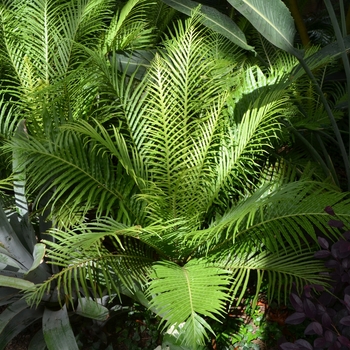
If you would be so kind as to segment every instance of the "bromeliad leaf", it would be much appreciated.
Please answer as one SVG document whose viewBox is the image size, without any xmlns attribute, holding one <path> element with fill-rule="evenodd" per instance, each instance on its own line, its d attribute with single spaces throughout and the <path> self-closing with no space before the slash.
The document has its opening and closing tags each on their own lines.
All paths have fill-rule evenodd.
<svg viewBox="0 0 350 350">
<path fill-rule="evenodd" d="M 32 288 L 34 285 L 35 284 L 31 282 L 23 279 L 22 278 L 10 277 L 0 275 L 0 285 L 3 287 L 9 287 L 22 290 Z"/>
<path fill-rule="evenodd" d="M 79 350 L 69 321 L 68 313 L 65 305 L 61 310 L 60 310 L 56 311 L 52 311 L 48 309 L 45 309 L 43 320 L 43 331 L 45 340 L 48 348 L 52 350 L 59 350 L 63 349 L 72 350 Z"/>
<path fill-rule="evenodd" d="M 228 0 L 229 3 L 246 17 L 258 31 L 272 43 L 276 46 L 296 56 L 300 56 L 300 52 L 294 48 L 293 44 L 294 36 L 296 32 L 293 19 L 286 5 L 280 0 L 270 0 L 267 2 L 259 0 Z"/>
<path fill-rule="evenodd" d="M 36 269 L 42 262 L 45 254 L 45 244 L 41 243 L 37 243 L 34 247 L 33 256 L 34 259 L 32 267 L 28 270 L 27 274 L 32 271 Z"/>
<path fill-rule="evenodd" d="M 76 312 L 78 314 L 82 316 L 101 321 L 106 321 L 109 316 L 109 312 L 107 308 L 97 302 L 89 298 L 82 298 L 78 300 L 78 306 Z"/>
</svg>

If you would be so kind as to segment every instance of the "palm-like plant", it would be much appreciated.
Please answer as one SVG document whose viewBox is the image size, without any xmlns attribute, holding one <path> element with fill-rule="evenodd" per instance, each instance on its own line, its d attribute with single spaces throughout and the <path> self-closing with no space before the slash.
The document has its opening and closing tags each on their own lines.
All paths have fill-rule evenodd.
<svg viewBox="0 0 350 350">
<path fill-rule="evenodd" d="M 267 77 L 258 69 L 239 66 L 236 51 L 220 36 L 198 28 L 198 17 L 194 16 L 184 24 L 179 23 L 156 55 L 144 79 L 135 82 L 136 71 L 131 77 L 115 69 L 116 60 L 104 66 L 118 92 L 119 105 L 113 117 L 102 123 L 81 121 L 65 125 L 55 137 L 55 142 L 38 140 L 35 136 L 28 139 L 15 139 L 9 146 L 22 155 L 30 180 L 29 190 L 55 191 L 49 207 L 54 210 L 58 228 L 51 231 L 54 241 L 46 241 L 48 258 L 63 268 L 40 286 L 27 292 L 27 301 L 39 304 L 44 294 L 54 286 L 62 298 L 70 298 L 79 289 L 94 295 L 117 292 L 129 295 L 148 305 L 163 318 L 165 327 L 181 324 L 185 342 L 195 348 L 204 342 L 206 331 L 211 329 L 206 318 L 218 318 L 227 303 L 239 302 L 246 291 L 251 275 L 255 276 L 257 293 L 264 278 L 268 278 L 269 298 L 276 294 L 279 299 L 283 290 L 287 291 L 294 281 L 299 288 L 304 284 L 326 284 L 325 276 L 318 274 L 323 264 L 310 261 L 312 241 L 316 241 L 315 228 L 330 236 L 336 236 L 337 232 L 325 227 L 328 218 L 323 209 L 329 204 L 346 221 L 346 196 L 325 183 L 319 183 L 304 179 L 295 182 L 291 176 L 287 179 L 267 161 L 269 151 L 279 138 L 282 126 L 281 121 L 290 106 L 284 87 L 273 73 Z"/>
<path fill-rule="evenodd" d="M 77 105 L 75 96 L 72 92 L 87 74 L 84 69 L 76 70 L 87 60 L 86 49 L 95 50 L 106 56 L 118 50 L 120 54 L 125 50 L 145 49 L 153 46 L 158 33 L 154 22 L 155 18 L 162 17 L 165 5 L 158 7 L 158 3 L 141 0 L 131 0 L 125 3 L 119 3 L 109 0 L 76 0 L 68 2 L 59 0 L 11 1 L 3 0 L 0 4 L 0 58 L 2 66 L 2 93 L 20 108 L 18 113 L 25 114 L 29 128 L 34 123 L 33 132 L 47 132 L 67 121 L 78 117 L 82 119 L 81 105 Z M 95 100 L 98 92 L 93 91 Z M 90 86 L 84 86 L 85 91 Z M 158 20 L 160 26 L 162 22 Z"/>
</svg>

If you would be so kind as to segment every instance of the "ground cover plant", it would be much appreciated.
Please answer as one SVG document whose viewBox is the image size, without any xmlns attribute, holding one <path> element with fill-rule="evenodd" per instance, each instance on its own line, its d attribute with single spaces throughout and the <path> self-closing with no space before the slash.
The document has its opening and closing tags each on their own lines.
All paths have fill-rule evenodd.
<svg viewBox="0 0 350 350">
<path fill-rule="evenodd" d="M 32 231 L 30 238 L 41 253 L 34 254 L 35 268 L 53 267 L 49 277 L 29 282 L 25 275 L 11 276 L 3 265 L 4 281 L 24 293 L 23 309 L 49 308 L 50 319 L 64 320 L 71 338 L 59 337 L 72 349 L 79 348 L 82 340 L 73 331 L 68 314 L 83 313 L 86 304 L 96 310 L 92 318 L 112 315 L 118 302 L 127 296 L 159 316 L 160 331 L 174 330 L 164 335 L 163 344 L 191 349 L 202 348 L 214 337 L 210 319 L 220 321 L 231 304 L 239 304 L 246 294 L 249 285 L 254 279 L 253 306 L 263 283 L 268 285 L 267 294 L 269 299 L 285 297 L 294 282 L 299 289 L 306 284 L 326 285 L 328 276 L 316 274 L 323 269 L 323 263 L 311 258 L 317 242 L 316 230 L 331 239 L 338 239 L 338 228 L 327 226 L 328 214 L 322 209 L 330 204 L 342 220 L 348 221 L 349 197 L 324 175 L 312 170 L 313 163 L 298 167 L 280 152 L 292 139 L 284 125 L 293 125 L 296 108 L 294 99 L 296 86 L 289 78 L 293 72 L 295 79 L 305 77 L 289 55 L 277 55 L 269 68 L 247 59 L 243 50 L 221 34 L 202 26 L 203 17 L 196 8 L 189 19 L 174 22 L 160 40 L 152 25 L 152 8 L 148 1 L 129 1 L 119 7 L 108 28 L 102 17 L 110 11 L 109 2 L 75 2 L 73 7 L 59 1 L 59 17 L 49 1 L 5 3 L 2 14 L 12 15 L 11 6 L 23 5 L 23 12 L 50 13 L 52 28 L 56 28 L 46 46 L 29 48 L 26 57 L 25 42 L 11 41 L 17 22 L 11 24 L 3 39 L 3 60 L 9 65 L 16 63 L 13 70 L 21 79 L 4 89 L 4 96 L 15 110 L 14 115 L 3 112 L 6 146 L 1 149 L 16 163 L 15 171 L 26 174 L 21 180 L 29 197 L 35 200 L 30 220 L 42 223 L 41 216 L 46 218 L 46 237 Z M 50 349 L 62 349 L 61 344 L 53 339 L 61 334 L 45 317 L 40 342 Z M 82 18 L 89 29 L 81 41 L 61 23 L 66 18 Z M 35 76 L 32 61 L 44 53 L 45 80 L 29 86 Z M 317 68 L 322 58 L 328 62 L 327 50 L 310 56 L 310 66 Z M 10 316 L 6 312 L 0 319 L 14 325 L 21 316 L 17 311 Z M 101 10 L 92 29 L 87 24 L 91 20 L 93 4 Z M 105 29 L 97 46 L 92 39 L 99 24 Z M 54 53 L 59 47 L 66 68 L 55 72 L 61 65 Z M 23 132 L 14 136 L 14 126 L 24 116 L 28 123 L 20 122 Z M 47 300 L 48 295 L 56 297 L 54 308 Z M 39 23 L 38 32 L 47 26 L 45 21 Z M 13 43 L 15 50 L 5 51 Z M 64 22 L 70 29 L 72 22 Z"/>
<path fill-rule="evenodd" d="M 342 221 L 333 218 L 329 221 L 329 225 L 339 228 L 342 232 L 340 239 L 331 245 L 327 239 L 318 236 L 318 239 L 321 249 L 314 254 L 315 259 L 323 259 L 331 280 L 331 286 L 326 290 L 319 286 L 304 286 L 304 292 L 300 295 L 294 292 L 290 296 L 291 303 L 296 312 L 289 316 L 285 322 L 296 325 L 304 322 L 306 328 L 304 331 L 306 338 L 297 340 L 294 344 L 288 342 L 281 344 L 281 349 L 315 349 L 319 348 L 334 349 L 347 349 L 350 345 L 350 334 L 349 321 L 350 303 L 349 264 L 350 246 L 349 242 L 350 238 L 349 232 Z M 327 211 L 330 215 L 335 216 L 333 209 L 328 206 Z M 310 340 L 311 337 L 315 339 Z"/>
</svg>

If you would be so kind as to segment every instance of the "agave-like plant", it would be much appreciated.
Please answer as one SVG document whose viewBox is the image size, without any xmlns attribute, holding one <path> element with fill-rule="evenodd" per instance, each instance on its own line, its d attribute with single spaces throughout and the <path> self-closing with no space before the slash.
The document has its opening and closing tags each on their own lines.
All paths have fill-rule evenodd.
<svg viewBox="0 0 350 350">
<path fill-rule="evenodd" d="M 162 27 L 163 23 L 169 22 L 172 16 L 164 15 L 167 6 L 156 1 L 134 0 L 116 3 L 110 0 L 76 0 L 72 1 L 50 0 L 1 0 L 0 5 L 0 58 L 2 69 L 0 73 L 2 82 L 1 93 L 16 106 L 18 114 L 25 115 L 28 129 L 33 133 L 50 133 L 63 123 L 78 118 L 85 118 L 92 111 L 85 111 L 86 105 L 91 107 L 91 103 L 77 104 L 81 100 L 75 96 L 81 88 L 85 91 L 85 98 L 91 95 L 95 99 L 99 99 L 98 92 L 88 85 L 82 86 L 81 82 L 90 72 L 86 49 L 108 56 L 118 51 L 118 60 L 122 70 L 127 50 L 138 50 L 153 47 L 159 34 L 159 30 L 156 26 Z"/>
<path fill-rule="evenodd" d="M 195 15 L 183 24 L 179 22 L 155 56 L 142 79 L 136 81 L 137 70 L 130 76 L 115 68 L 118 63 L 115 59 L 105 63 L 96 55 L 92 58 L 98 63 L 95 77 L 106 75 L 118 93 L 118 108 L 112 110 L 114 114 L 89 123 L 83 120 L 68 124 L 61 128 L 52 141 L 39 140 L 35 135 L 14 139 L 8 147 L 21 155 L 21 165 L 26 167 L 29 178 L 28 189 L 31 193 L 43 188 L 41 196 L 53 192 L 47 204 L 57 224 L 49 233 L 55 239 L 42 241 L 47 247 L 46 258 L 63 268 L 41 284 L 26 290 L 26 300 L 31 305 L 39 304 L 47 291 L 55 290 L 61 300 L 70 299 L 79 290 L 98 296 L 115 292 L 131 296 L 149 307 L 162 317 L 164 327 L 181 328 L 182 342 L 192 349 L 202 346 L 210 329 L 208 318 L 219 319 L 229 303 L 240 303 L 253 276 L 257 294 L 262 283 L 266 279 L 269 297 L 286 295 L 293 281 L 300 288 L 305 284 L 327 284 L 326 276 L 317 274 L 323 266 L 312 260 L 311 248 L 316 239 L 315 228 L 328 236 L 337 236 L 337 230 L 326 225 L 328 217 L 323 209 L 330 204 L 343 220 L 348 220 L 347 197 L 328 184 L 311 181 L 306 177 L 298 181 L 279 164 L 279 168 L 269 160 L 269 152 L 279 139 L 282 127 L 281 119 L 286 118 L 291 105 L 285 89 L 284 76 L 272 71 L 267 77 L 259 68 L 245 66 L 239 58 L 240 52 L 221 36 L 199 27 L 200 16 Z"/>
</svg>

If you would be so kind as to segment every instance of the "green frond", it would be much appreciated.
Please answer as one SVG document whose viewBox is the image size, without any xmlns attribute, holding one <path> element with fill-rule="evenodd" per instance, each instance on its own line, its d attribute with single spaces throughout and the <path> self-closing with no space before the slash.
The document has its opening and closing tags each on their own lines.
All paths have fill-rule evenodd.
<svg viewBox="0 0 350 350">
<path fill-rule="evenodd" d="M 132 294 L 136 281 L 145 284 L 153 261 L 154 250 L 131 236 L 127 236 L 127 232 L 135 232 L 139 229 L 127 228 L 120 224 L 121 229 L 111 235 L 91 233 L 88 229 L 85 233 L 77 235 L 76 231 L 52 229 L 49 233 L 56 239 L 52 241 L 43 241 L 47 246 L 47 257 L 51 263 L 62 267 L 62 270 L 55 274 L 49 279 L 27 291 L 26 299 L 30 305 L 36 304 L 45 299 L 45 293 L 57 293 L 58 299 L 63 303 L 67 301 L 71 302 L 79 296 L 79 290 L 83 291 L 85 296 L 101 297 L 106 290 L 110 296 L 120 292 L 122 288 L 127 288 Z"/>
<path fill-rule="evenodd" d="M 1 141 L 10 139 L 11 135 L 12 136 L 16 129 L 19 120 L 19 116 L 17 114 L 15 110 L 15 108 L 9 101 L 5 101 L 4 97 L 2 97 L 0 101 L 0 139 Z"/>
<path fill-rule="evenodd" d="M 228 298 L 227 277 L 227 271 L 209 265 L 204 261 L 198 261 L 194 260 L 182 267 L 170 262 L 165 262 L 154 264 L 151 276 L 151 281 L 147 290 L 148 297 L 151 298 L 150 305 L 156 309 L 158 314 L 162 316 L 165 328 L 172 326 L 177 326 L 184 322 L 186 322 L 182 329 L 185 334 L 184 342 L 194 347 L 204 344 L 207 330 L 214 332 L 204 318 L 208 316 L 215 319 L 225 310 L 225 303 Z"/>
<path fill-rule="evenodd" d="M 230 289 L 231 302 L 238 305 L 246 294 L 249 285 L 254 282 L 255 296 L 255 302 L 260 290 L 260 287 L 264 280 L 268 287 L 268 296 L 269 300 L 275 298 L 280 302 L 286 303 L 289 294 L 294 283 L 298 291 L 302 292 L 304 285 L 317 285 L 327 287 L 329 282 L 328 276 L 319 272 L 325 270 L 323 261 L 313 259 L 313 253 L 307 250 L 302 251 L 296 255 L 291 247 L 287 251 L 278 253 L 263 252 L 259 253 L 248 251 L 242 252 L 240 249 L 222 254 L 214 255 L 209 259 L 226 269 L 232 271 L 231 279 L 232 283 Z M 280 297 L 283 296 L 284 300 Z"/>
<path fill-rule="evenodd" d="M 315 229 L 332 238 L 336 238 L 340 235 L 337 230 L 328 226 L 329 215 L 323 211 L 326 206 L 331 206 L 337 209 L 341 218 L 348 219 L 347 205 L 350 203 L 347 194 L 338 192 L 325 183 L 310 182 L 301 180 L 276 187 L 265 186 L 243 200 L 234 207 L 226 211 L 224 215 L 213 223 L 209 228 L 190 233 L 187 238 L 193 239 L 194 244 L 202 244 L 214 252 L 230 245 L 242 245 L 261 250 L 266 249 L 273 252 L 282 251 L 291 246 L 297 253 L 304 245 L 308 246 L 317 240 Z"/>
<path fill-rule="evenodd" d="M 118 9 L 112 19 L 108 29 L 104 35 L 102 50 L 103 54 L 108 54 L 112 51 L 125 50 L 135 50 L 149 47 L 155 40 L 154 30 L 150 22 L 147 17 L 147 13 L 154 7 L 156 3 L 155 1 L 140 0 L 128 0 L 122 8 Z"/>
<path fill-rule="evenodd" d="M 68 212 L 73 213 L 78 210 L 82 210 L 83 216 L 91 209 L 95 210 L 97 215 L 115 212 L 116 209 L 127 208 L 128 215 L 124 216 L 125 221 L 137 219 L 137 214 L 133 215 L 130 206 L 130 199 L 134 190 L 135 181 L 122 170 L 121 165 L 113 164 L 113 160 L 105 153 L 103 153 L 91 143 L 85 144 L 83 139 L 76 134 L 68 131 L 56 135 L 55 143 L 42 142 L 33 138 L 12 140 L 11 147 L 22 155 L 22 160 L 27 169 L 29 178 L 28 189 L 35 192 L 41 190 L 40 197 L 52 190 L 54 195 L 47 205 L 51 205 L 53 211 L 63 209 L 60 213 Z M 36 169 L 41 169 L 38 173 Z"/>
</svg>

